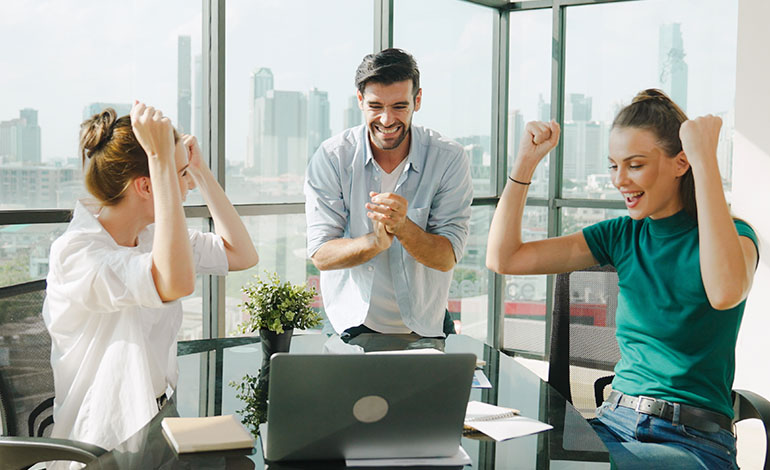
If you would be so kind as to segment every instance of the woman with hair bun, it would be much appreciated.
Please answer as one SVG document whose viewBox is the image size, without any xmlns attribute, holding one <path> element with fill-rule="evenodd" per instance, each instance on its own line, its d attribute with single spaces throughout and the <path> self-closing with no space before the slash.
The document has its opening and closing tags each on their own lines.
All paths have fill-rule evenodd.
<svg viewBox="0 0 770 470">
<path fill-rule="evenodd" d="M 528 185 L 538 163 L 558 142 L 560 129 L 557 123 L 528 122 L 517 157 L 492 222 L 488 239 L 487 267 L 501 274 L 547 274 L 574 271 L 598 264 L 615 266 L 619 280 L 616 335 L 621 353 L 609 398 L 599 407 L 592 423 L 619 468 L 734 469 L 736 465 L 731 394 L 735 368 L 735 347 L 740 323 L 758 260 L 757 236 L 748 224 L 732 217 L 725 199 L 716 156 L 721 118 L 709 115 L 689 121 L 681 109 L 658 89 L 642 90 L 614 119 L 609 139 L 609 167 L 613 184 L 622 194 L 630 215 L 597 223 L 571 235 L 524 243 L 521 237 L 521 222 Z"/>
<path fill-rule="evenodd" d="M 194 292 L 196 273 L 224 275 L 230 270 L 242 270 L 255 265 L 259 259 L 245 226 L 203 160 L 194 136 L 177 134 L 169 119 L 160 111 L 136 101 L 129 116 L 118 118 L 112 108 L 82 122 L 80 144 L 86 190 L 97 200 L 93 206 L 78 201 L 66 232 L 52 244 L 43 316 L 52 339 L 51 361 L 55 380 L 54 425 L 52 437 L 73 439 L 112 449 L 144 426 L 159 410 L 177 380 L 176 339 L 182 320 L 182 306 L 179 299 Z M 215 223 L 215 234 L 187 229 L 183 205 L 188 190 L 198 186 Z"/>
</svg>

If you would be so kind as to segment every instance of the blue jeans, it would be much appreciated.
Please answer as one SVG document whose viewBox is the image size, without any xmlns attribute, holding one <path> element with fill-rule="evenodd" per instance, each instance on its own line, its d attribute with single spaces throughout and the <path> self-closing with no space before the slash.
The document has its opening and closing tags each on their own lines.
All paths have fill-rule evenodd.
<svg viewBox="0 0 770 470">
<path fill-rule="evenodd" d="M 737 469 L 735 437 L 729 431 L 722 429 L 713 433 L 702 432 L 681 424 L 676 426 L 664 419 L 636 412 L 632 409 L 618 406 L 605 401 L 597 410 L 597 418 L 589 420 L 592 426 L 609 450 L 613 462 L 618 470 L 668 468 L 680 470 L 691 469 L 705 470 L 726 469 Z"/>
</svg>

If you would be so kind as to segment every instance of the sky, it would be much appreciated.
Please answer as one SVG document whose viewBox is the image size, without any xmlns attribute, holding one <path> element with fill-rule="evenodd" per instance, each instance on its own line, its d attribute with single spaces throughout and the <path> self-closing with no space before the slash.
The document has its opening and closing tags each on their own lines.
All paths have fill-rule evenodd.
<svg viewBox="0 0 770 470">
<path fill-rule="evenodd" d="M 135 99 L 145 100 L 176 120 L 177 40 L 179 35 L 191 35 L 193 55 L 201 53 L 201 3 L 187 0 L 2 0 L 0 8 L 0 121 L 16 118 L 21 108 L 38 109 L 44 162 L 77 156 L 77 136 L 84 106 L 95 101 L 128 103 Z M 658 30 L 662 23 L 681 22 L 689 74 L 688 114 L 693 116 L 730 110 L 734 99 L 737 3 L 717 0 L 650 0 L 569 8 L 567 14 L 566 93 L 585 93 L 593 98 L 594 119 L 610 120 L 614 102 L 627 102 L 642 88 L 657 86 Z M 307 91 L 313 87 L 329 92 L 332 133 L 342 131 L 342 114 L 349 96 L 354 95 L 353 75 L 362 57 L 373 49 L 373 3 L 365 0 L 295 0 L 228 0 L 226 10 L 226 146 L 229 161 L 242 161 L 245 155 L 248 114 L 249 74 L 262 66 L 272 69 L 277 90 Z M 452 137 L 490 134 L 493 10 L 458 0 L 396 0 L 394 8 L 394 45 L 412 52 L 421 68 L 424 105 L 413 120 Z M 546 10 L 511 14 L 509 109 L 520 109 L 527 120 L 537 117 L 538 94 L 550 101 L 551 49 L 551 12 Z"/>
</svg>

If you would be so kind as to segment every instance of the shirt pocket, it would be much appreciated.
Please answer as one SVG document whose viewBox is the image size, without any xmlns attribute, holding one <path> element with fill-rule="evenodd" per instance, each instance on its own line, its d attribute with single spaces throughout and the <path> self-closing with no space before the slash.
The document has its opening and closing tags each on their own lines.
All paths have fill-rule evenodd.
<svg viewBox="0 0 770 470">
<path fill-rule="evenodd" d="M 425 207 L 423 208 L 409 208 L 407 211 L 407 217 L 422 229 L 426 230 L 428 218 L 429 217 L 430 207 Z"/>
</svg>

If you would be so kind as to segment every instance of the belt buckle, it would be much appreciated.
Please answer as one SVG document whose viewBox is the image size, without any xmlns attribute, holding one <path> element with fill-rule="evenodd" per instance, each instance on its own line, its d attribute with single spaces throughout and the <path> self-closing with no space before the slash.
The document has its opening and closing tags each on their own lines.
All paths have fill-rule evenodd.
<svg viewBox="0 0 770 470">
<path fill-rule="evenodd" d="M 655 404 L 659 401 L 657 398 L 641 395 L 636 398 L 638 399 L 636 405 L 634 409 L 637 413 L 641 413 L 656 416 L 660 416 L 665 408 L 666 403 L 667 402 L 663 401 L 661 408 L 656 410 L 653 409 Z M 647 408 L 646 410 L 642 410 L 641 408 L 643 401 L 647 401 L 652 402 Z"/>
</svg>

